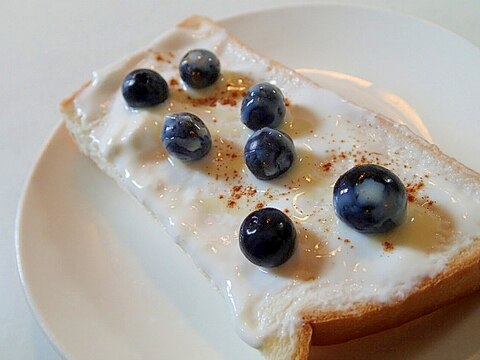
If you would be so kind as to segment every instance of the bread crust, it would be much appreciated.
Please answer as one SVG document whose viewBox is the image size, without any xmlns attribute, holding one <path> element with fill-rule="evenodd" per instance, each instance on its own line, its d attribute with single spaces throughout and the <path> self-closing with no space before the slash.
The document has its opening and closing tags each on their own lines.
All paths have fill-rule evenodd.
<svg viewBox="0 0 480 360">
<path fill-rule="evenodd" d="M 444 272 L 431 279 L 426 280 L 415 289 L 411 294 L 401 301 L 379 306 L 375 304 L 359 304 L 348 313 L 339 313 L 323 314 L 314 309 L 303 314 L 303 320 L 313 326 L 312 344 L 319 345 L 339 343 L 361 337 L 398 326 L 432 312 L 480 289 L 480 250 L 472 246 L 464 251 L 470 254 L 455 259 Z"/>
<path fill-rule="evenodd" d="M 475 238 L 470 247 L 464 249 L 451 260 L 442 272 L 430 279 L 425 280 L 403 299 L 386 303 L 356 303 L 347 311 L 332 312 L 319 309 L 306 309 L 300 314 L 302 321 L 295 331 L 294 337 L 288 340 L 295 350 L 280 356 L 275 348 L 278 344 L 274 341 L 264 347 L 263 351 L 267 358 L 278 359 L 307 360 L 310 345 L 329 345 L 355 339 L 398 326 L 432 312 L 480 289 L 480 253 L 479 238 Z M 86 129 L 82 129 L 81 120 L 75 110 L 75 99 L 90 86 L 92 82 L 88 82 L 67 99 L 63 100 L 60 107 L 67 126 L 83 153 L 93 159 L 99 167 L 121 184 L 114 168 L 105 163 L 88 145 Z M 404 137 L 407 141 L 414 143 L 426 152 L 433 154 L 473 184 L 472 191 L 476 197 L 480 192 L 480 175 L 444 154 L 434 145 L 417 136 L 404 126 L 395 124 L 388 119 L 378 116 L 379 119 L 392 135 Z M 206 23 L 218 27 L 212 21 L 200 16 L 193 16 L 184 20 L 177 26 L 183 28 L 196 29 Z M 230 35 L 229 40 L 244 49 L 254 52 Z M 271 66 L 289 70 L 275 61 L 271 61 Z M 312 81 L 300 75 L 296 75 L 304 81 L 312 83 Z"/>
</svg>

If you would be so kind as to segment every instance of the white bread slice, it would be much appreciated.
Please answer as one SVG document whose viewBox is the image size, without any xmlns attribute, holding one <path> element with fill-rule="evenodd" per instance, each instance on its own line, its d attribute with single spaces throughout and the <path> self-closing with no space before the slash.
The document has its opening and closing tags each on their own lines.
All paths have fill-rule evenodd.
<svg viewBox="0 0 480 360">
<path fill-rule="evenodd" d="M 232 304 L 240 335 L 263 352 L 268 359 L 307 359 L 310 344 L 331 344 L 350 340 L 399 325 L 433 311 L 480 288 L 480 178 L 478 174 L 450 158 L 403 126 L 349 103 L 282 65 L 262 57 L 246 47 L 210 20 L 194 15 L 147 47 L 96 74 L 95 78 L 62 103 L 61 108 L 66 124 L 82 151 L 147 208 L 157 220 L 165 224 L 175 241 L 185 250 Z M 340 174 L 354 165 L 367 162 L 383 164 L 396 173 L 407 185 L 410 197 L 407 221 L 396 230 L 384 236 L 368 236 L 357 234 L 336 220 L 331 203 L 331 186 Z M 282 129 L 294 138 L 298 153 L 297 166 L 283 177 L 271 182 L 257 181 L 244 169 L 241 151 L 250 131 L 241 126 L 239 118 L 240 95 L 252 82 L 275 81 L 289 101 L 289 114 Z M 237 245 L 239 226 L 245 215 L 259 206 L 274 206 L 286 210 L 296 223 L 299 241 L 294 258 L 276 270 L 263 271 L 243 258 Z M 165 113 L 185 110 L 194 112 L 204 120 L 214 137 L 214 147 L 208 157 L 194 164 L 184 164 L 168 157 L 162 147 L 159 134 Z M 134 112 L 125 108 L 120 91 L 121 82 L 129 71 L 144 66 L 153 67 L 171 83 L 171 94 L 166 103 L 151 109 Z M 192 99 L 187 98 L 179 83 L 177 68 L 179 60 L 187 50 L 198 47 L 212 49 L 220 59 L 224 78 L 211 89 L 191 94 Z"/>
</svg>

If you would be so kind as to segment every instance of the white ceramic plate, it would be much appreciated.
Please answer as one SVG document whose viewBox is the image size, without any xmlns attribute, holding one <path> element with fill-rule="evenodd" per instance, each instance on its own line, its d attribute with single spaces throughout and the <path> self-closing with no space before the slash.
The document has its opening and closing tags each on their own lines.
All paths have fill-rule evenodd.
<svg viewBox="0 0 480 360">
<path fill-rule="evenodd" d="M 17 218 L 17 245 L 19 268 L 28 299 L 40 323 L 61 354 L 71 359 L 261 359 L 260 355 L 241 341 L 234 333 L 226 305 L 210 284 L 195 268 L 190 259 L 171 243 L 161 228 L 128 196 L 76 150 L 64 127 L 60 126 L 47 144 L 30 178 Z M 478 171 L 480 167 L 478 158 L 480 125 L 478 118 L 480 111 L 480 51 L 468 42 L 436 26 L 390 12 L 341 6 L 312 6 L 281 9 L 239 16 L 222 21 L 225 26 L 254 48 L 308 74 L 325 86 L 334 89 L 350 99 L 411 125 L 418 132 L 430 138 L 446 151 Z M 480 295 L 477 294 L 427 317 L 395 329 L 346 344 L 312 349 L 311 359 L 425 359 L 471 359 L 480 354 Z"/>
</svg>

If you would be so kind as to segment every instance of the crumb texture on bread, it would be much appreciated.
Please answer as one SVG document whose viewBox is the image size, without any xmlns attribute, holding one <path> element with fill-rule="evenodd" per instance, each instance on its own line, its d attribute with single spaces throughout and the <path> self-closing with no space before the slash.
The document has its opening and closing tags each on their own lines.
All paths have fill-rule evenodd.
<svg viewBox="0 0 480 360">
<path fill-rule="evenodd" d="M 107 174 L 145 206 L 220 290 L 230 305 L 241 337 L 251 345 L 260 348 L 268 359 L 307 360 L 309 344 L 332 344 L 353 339 L 393 327 L 433 311 L 480 288 L 480 175 L 440 152 L 438 148 L 415 135 L 405 127 L 350 103 L 291 70 L 250 50 L 211 20 L 196 16 L 187 19 L 146 47 L 95 73 L 94 78 L 60 105 L 68 128 L 82 152 L 88 156 Z M 397 174 L 406 185 L 409 197 L 407 218 L 401 227 L 383 236 L 369 237 L 355 232 L 336 220 L 331 202 L 331 188 L 338 176 L 353 166 L 363 163 L 375 163 L 387 167 Z M 243 96 L 252 84 L 263 81 L 276 82 L 287 99 L 287 116 L 281 128 L 294 139 L 298 154 L 297 165 L 283 177 L 271 182 L 258 181 L 246 169 L 241 151 L 251 132 L 239 122 L 239 109 Z M 260 269 L 247 261 L 238 250 L 238 226 L 249 212 L 265 206 L 278 207 L 292 217 L 297 229 L 298 246 L 292 259 L 277 269 Z M 213 149 L 207 157 L 193 164 L 184 163 L 168 156 L 159 139 L 165 114 L 189 110 L 203 119 L 213 136 Z M 126 108 L 120 89 L 124 76 L 140 66 L 159 71 L 169 84 L 170 94 L 166 102 L 153 108 L 134 110 Z M 178 64 L 183 55 L 192 48 L 206 48 L 216 53 L 222 65 L 222 78 L 209 89 L 192 91 L 184 87 L 178 74 Z"/>
</svg>

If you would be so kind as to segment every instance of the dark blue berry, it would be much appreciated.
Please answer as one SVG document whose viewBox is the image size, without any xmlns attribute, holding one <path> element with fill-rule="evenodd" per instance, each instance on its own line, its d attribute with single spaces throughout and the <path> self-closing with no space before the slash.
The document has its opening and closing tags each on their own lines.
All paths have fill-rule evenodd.
<svg viewBox="0 0 480 360">
<path fill-rule="evenodd" d="M 162 141 L 167 151 L 174 156 L 182 160 L 188 161 L 202 159 L 209 151 L 212 144 L 211 136 L 209 130 L 200 118 L 193 114 L 185 112 L 168 115 L 166 116 L 162 134 Z"/>
<path fill-rule="evenodd" d="M 245 146 L 244 153 L 245 163 L 251 172 L 259 179 L 264 180 L 268 180 L 276 178 L 285 173 L 293 164 L 295 157 L 295 148 L 292 139 L 286 134 L 278 130 L 266 127 L 256 131 L 250 136 Z"/>
<path fill-rule="evenodd" d="M 148 107 L 154 106 L 163 102 L 168 98 L 168 85 L 161 75 L 154 71 L 149 69 L 138 69 L 129 73 L 125 78 L 122 85 L 122 93 L 124 98 L 128 105 L 133 108 Z"/>
<path fill-rule="evenodd" d="M 249 129 L 256 130 L 265 127 L 277 128 L 285 117 L 286 109 L 283 94 L 279 88 L 269 83 L 259 83 L 250 88 L 247 93 L 242 102 L 241 109 L 241 120 Z"/>
<path fill-rule="evenodd" d="M 250 213 L 245 219 L 240 227 L 239 238 L 240 249 L 247 259 L 256 265 L 268 268 L 276 267 L 286 262 L 292 255 L 295 249 L 296 235 L 296 231 L 293 222 L 280 210 L 273 208 L 264 208 Z"/>
<path fill-rule="evenodd" d="M 216 55 L 209 51 L 204 49 L 195 49 L 189 51 L 182 59 L 179 66 L 180 76 L 185 83 L 190 87 L 197 89 L 208 87 L 214 83 L 218 79 L 220 72 L 220 63 Z"/>
<path fill-rule="evenodd" d="M 334 187 L 333 196 L 333 203 L 336 214 L 343 221 L 350 226 L 361 232 L 368 233 L 378 233 L 387 232 L 402 223 L 406 210 L 407 200 L 407 196 L 405 187 L 399 178 L 389 170 L 383 167 L 372 164 L 367 164 L 354 167 L 342 175 L 337 181 Z"/>
</svg>

